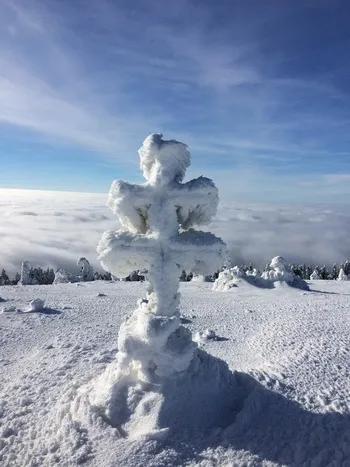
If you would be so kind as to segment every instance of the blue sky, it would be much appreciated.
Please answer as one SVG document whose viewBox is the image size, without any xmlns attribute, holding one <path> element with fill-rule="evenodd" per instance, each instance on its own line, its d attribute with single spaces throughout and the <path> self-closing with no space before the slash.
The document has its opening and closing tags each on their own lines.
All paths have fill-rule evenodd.
<svg viewBox="0 0 350 467">
<path fill-rule="evenodd" d="M 310 202 L 348 202 L 350 190 L 350 4 L 345 0 L 262 1 L 208 0 L 149 1 L 89 0 L 2 0 L 0 4 L 0 187 L 98 192 L 107 192 L 112 179 L 121 178 L 131 181 L 142 181 L 138 168 L 137 150 L 150 132 L 162 132 L 165 138 L 175 138 L 188 144 L 193 155 L 189 176 L 205 175 L 213 178 L 225 200 L 241 201 Z"/>
</svg>

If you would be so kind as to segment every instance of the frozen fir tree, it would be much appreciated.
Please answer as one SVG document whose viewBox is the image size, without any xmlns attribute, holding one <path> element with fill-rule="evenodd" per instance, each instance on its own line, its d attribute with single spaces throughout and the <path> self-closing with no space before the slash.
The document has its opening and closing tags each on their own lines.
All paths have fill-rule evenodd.
<svg viewBox="0 0 350 467">
<path fill-rule="evenodd" d="M 292 268 L 282 256 L 275 256 L 271 261 L 270 266 L 270 270 L 263 273 L 262 278 L 274 284 L 278 283 L 280 284 L 284 282 L 293 287 L 307 290 L 308 286 L 306 282 L 302 279 L 303 271 L 302 273 L 303 267 L 297 269 L 298 274 L 294 272 Z"/>
<path fill-rule="evenodd" d="M 226 365 L 213 360 L 202 365 L 201 361 L 210 357 L 199 357 L 196 343 L 192 341 L 191 331 L 181 325 L 179 307 L 180 301 L 179 282 L 182 271 L 191 271 L 196 274 L 205 276 L 220 268 L 226 259 L 226 247 L 222 240 L 209 232 L 194 230 L 195 226 L 208 224 L 216 213 L 218 202 L 218 190 L 210 179 L 203 176 L 182 184 L 186 169 L 190 166 L 190 155 L 186 145 L 173 140 L 165 141 L 160 134 L 151 134 L 145 141 L 139 152 L 142 172 L 147 181 L 144 185 L 135 185 L 120 181 L 113 182 L 107 204 L 118 217 L 123 229 L 117 231 L 111 230 L 104 233 L 98 246 L 99 258 L 103 267 L 113 275 L 123 278 L 133 271 L 146 269 L 149 284 L 147 296 L 139 301 L 137 309 L 121 326 L 119 333 L 117 358 L 99 379 L 86 388 L 86 395 L 91 406 L 98 407 L 104 418 L 121 428 L 125 432 L 141 435 L 156 429 L 158 418 L 149 419 L 143 408 L 151 403 L 155 412 L 160 411 L 164 402 L 165 392 L 171 392 L 174 407 L 169 408 L 168 418 L 174 409 L 174 417 L 178 417 L 182 409 L 180 399 L 191 408 L 201 406 L 197 417 L 190 421 L 201 430 L 228 409 L 218 403 L 215 412 L 209 414 L 197 394 L 192 399 L 188 388 L 199 386 L 209 399 L 216 398 L 223 400 L 229 385 L 220 380 L 221 369 L 225 369 L 225 376 L 230 374 Z M 186 391 L 182 393 L 181 387 L 186 384 Z M 212 379 L 209 386 L 203 382 Z M 212 369 L 216 376 L 211 375 Z M 138 423 L 140 417 L 143 423 Z"/>
<path fill-rule="evenodd" d="M 83 257 L 78 260 L 77 265 L 79 268 L 80 266 L 80 272 L 77 278 L 78 280 L 86 282 L 93 281 L 94 279 L 94 271 L 91 265 L 88 260 L 84 257 Z"/>
<path fill-rule="evenodd" d="M 55 285 L 59 284 L 63 284 L 71 282 L 71 278 L 69 273 L 66 270 L 62 269 L 57 269 L 55 272 L 55 274 L 53 284 Z"/>
<path fill-rule="evenodd" d="M 20 279 L 19 284 L 22 285 L 32 285 L 33 283 L 33 281 L 31 275 L 31 270 L 30 263 L 27 261 L 23 261 L 21 267 Z"/>
<path fill-rule="evenodd" d="M 313 280 L 320 280 L 321 278 L 319 269 L 316 265 L 316 267 L 310 276 L 310 279 Z"/>
<path fill-rule="evenodd" d="M 277 256 L 272 259 L 271 263 L 267 265 L 266 269 L 261 275 L 257 269 L 249 270 L 249 268 L 245 271 L 244 267 L 236 266 L 229 269 L 225 269 L 221 272 L 219 274 L 213 285 L 213 290 L 220 291 L 229 291 L 229 290 L 245 283 L 258 287 L 267 288 L 274 288 L 285 283 L 292 287 L 308 290 L 308 284 L 299 276 L 293 272 L 292 266 L 289 266 L 283 257 Z"/>
<path fill-rule="evenodd" d="M 11 281 L 11 285 L 17 285 L 20 281 L 21 277 L 19 273 L 17 272 L 14 277 L 15 278 Z"/>
<path fill-rule="evenodd" d="M 346 275 L 344 270 L 342 267 L 339 272 L 339 274 L 337 280 L 340 281 L 347 281 L 348 279 L 348 275 Z"/>
<path fill-rule="evenodd" d="M 5 269 L 2 269 L 0 277 L 0 285 L 9 285 L 10 283 L 10 279 L 8 275 L 7 274 Z"/>
</svg>

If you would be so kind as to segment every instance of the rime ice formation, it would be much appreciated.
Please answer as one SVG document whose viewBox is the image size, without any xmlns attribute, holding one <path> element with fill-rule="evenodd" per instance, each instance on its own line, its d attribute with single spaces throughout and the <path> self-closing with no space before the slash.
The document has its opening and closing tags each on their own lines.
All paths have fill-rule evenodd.
<svg viewBox="0 0 350 467">
<path fill-rule="evenodd" d="M 149 286 L 146 298 L 139 301 L 137 309 L 121 326 L 118 338 L 118 353 L 116 361 L 112 363 L 88 391 L 90 404 L 97 408 L 106 420 L 128 431 L 141 433 L 135 427 L 135 419 L 143 418 L 141 432 L 151 431 L 150 426 L 157 425 L 155 419 L 151 422 L 146 407 L 154 406 L 152 418 L 162 404 L 162 387 L 171 388 L 173 379 L 180 378 L 184 387 L 185 372 L 203 374 L 197 351 L 197 346 L 192 340 L 190 330 L 180 325 L 179 302 L 179 280 L 182 270 L 191 271 L 199 275 L 207 275 L 220 268 L 226 258 L 226 247 L 222 240 L 211 233 L 194 230 L 193 226 L 208 224 L 216 212 L 218 201 L 218 190 L 210 179 L 201 177 L 182 184 L 186 169 L 190 166 L 190 155 L 185 144 L 173 140 L 165 141 L 160 134 L 151 134 L 144 142 L 139 152 L 141 169 L 147 182 L 141 186 L 119 181 L 113 182 L 107 204 L 119 218 L 123 230 L 104 232 L 97 249 L 102 266 L 114 276 L 124 277 L 136 270 L 146 269 Z M 220 396 L 222 382 L 220 378 L 210 386 L 210 396 Z M 219 363 L 210 361 L 206 365 L 218 374 L 222 371 Z M 219 410 L 211 416 L 219 416 Z M 221 361 L 222 368 L 228 368 Z"/>
<path fill-rule="evenodd" d="M 178 310 L 179 300 L 179 278 L 183 269 L 198 274 L 205 275 L 220 267 L 224 260 L 225 246 L 221 239 L 210 233 L 194 230 L 192 226 L 209 224 L 216 212 L 218 203 L 218 190 L 210 179 L 201 177 L 182 184 L 186 169 L 190 166 L 190 155 L 185 144 L 172 140 L 165 142 L 160 134 L 152 134 L 147 138 L 139 151 L 140 159 L 140 167 L 147 182 L 143 185 L 135 185 L 120 181 L 113 182 L 107 204 L 118 217 L 125 230 L 109 231 L 104 234 L 98 246 L 99 257 L 104 268 L 115 276 L 125 276 L 135 270 L 146 269 L 149 286 L 147 299 L 140 302 L 139 307 L 129 320 L 122 325 L 119 336 L 118 345 L 128 362 L 138 361 L 140 374 L 154 374 L 158 376 L 166 376 L 186 369 L 192 359 L 195 347 L 192 342 L 188 331 L 180 326 L 180 319 Z"/>
<path fill-rule="evenodd" d="M 213 285 L 213 290 L 220 291 L 227 291 L 235 287 L 237 287 L 239 282 L 241 278 L 245 278 L 245 272 L 236 266 L 230 269 L 225 269 L 219 273 L 219 274 Z"/>
<path fill-rule="evenodd" d="M 58 284 L 69 283 L 70 281 L 70 274 L 66 271 L 63 269 L 58 269 L 55 271 L 55 275 L 54 279 L 53 284 Z"/>
<path fill-rule="evenodd" d="M 237 266 L 220 272 L 218 277 L 213 284 L 213 290 L 220 291 L 227 291 L 240 285 L 246 283 L 263 288 L 275 288 L 275 287 L 283 284 L 287 284 L 292 287 L 307 290 L 309 288 L 306 282 L 294 273 L 284 258 L 280 256 L 276 256 L 272 260 L 269 266 L 269 270 L 263 272 L 260 277 L 256 270 L 250 273 L 246 272 L 241 268 Z"/>
<path fill-rule="evenodd" d="M 345 281 L 349 280 L 348 276 L 345 273 L 344 269 L 342 267 L 339 272 L 339 274 L 337 280 L 340 281 Z"/>
<path fill-rule="evenodd" d="M 28 261 L 23 261 L 21 267 L 21 271 L 19 284 L 22 285 L 32 285 L 33 282 L 31 277 L 30 276 L 30 265 Z"/>
<path fill-rule="evenodd" d="M 92 267 L 88 260 L 84 257 L 83 257 L 78 260 L 77 265 L 81 269 L 79 274 L 77 278 L 78 280 L 87 281 L 93 281 L 94 279 L 94 272 Z"/>
<path fill-rule="evenodd" d="M 291 268 L 288 264 L 286 260 L 281 256 L 275 256 L 271 261 L 270 266 L 270 270 L 266 271 L 262 274 L 262 278 L 270 282 L 275 286 L 277 284 L 286 283 L 293 287 L 307 290 L 309 288 L 306 282 L 294 273 Z"/>
</svg>

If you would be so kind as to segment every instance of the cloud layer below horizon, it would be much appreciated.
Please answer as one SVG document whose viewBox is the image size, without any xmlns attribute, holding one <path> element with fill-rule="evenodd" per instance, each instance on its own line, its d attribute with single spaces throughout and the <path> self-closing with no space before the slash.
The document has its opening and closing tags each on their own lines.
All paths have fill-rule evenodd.
<svg viewBox="0 0 350 467">
<path fill-rule="evenodd" d="M 106 194 L 99 194 L 14 190 L 0 190 L 0 235 L 1 239 L 0 268 L 4 268 L 12 275 L 19 270 L 22 261 L 27 260 L 34 266 L 49 267 L 62 267 L 72 271 L 77 271 L 76 262 L 82 256 L 86 256 L 95 268 L 100 268 L 97 258 L 96 247 L 99 239 L 104 231 L 120 227 L 117 218 L 105 206 Z M 220 205 L 217 216 L 208 229 L 225 240 L 229 247 L 233 263 L 238 264 L 253 262 L 261 268 L 276 255 L 283 255 L 289 262 L 319 265 L 337 263 L 350 259 L 348 234 L 350 222 L 350 214 L 345 206 L 315 205 L 252 205 L 231 203 Z"/>
</svg>

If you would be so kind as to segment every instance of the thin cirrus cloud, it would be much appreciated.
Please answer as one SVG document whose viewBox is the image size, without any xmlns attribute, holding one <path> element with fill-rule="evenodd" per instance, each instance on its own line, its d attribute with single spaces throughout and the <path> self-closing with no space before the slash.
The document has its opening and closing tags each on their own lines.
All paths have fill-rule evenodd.
<svg viewBox="0 0 350 467">
<path fill-rule="evenodd" d="M 349 94 L 340 81 L 344 73 L 341 55 L 328 74 L 317 71 L 310 58 L 320 54 L 319 50 L 332 51 L 337 44 L 329 43 L 328 47 L 310 48 L 308 37 L 317 39 L 324 24 L 316 24 L 317 17 L 327 18 L 327 5 L 300 4 L 286 5 L 276 2 L 264 8 L 256 1 L 247 2 L 247 6 L 218 2 L 214 8 L 209 4 L 184 0 L 164 6 L 163 2 L 93 0 L 69 2 L 26 2 L 22 0 L 4 0 L 0 6 L 0 133 L 5 134 L 9 125 L 18 132 L 10 144 L 16 149 L 27 144 L 21 130 L 32 132 L 35 136 L 32 148 L 36 151 L 35 140 L 55 145 L 61 143 L 90 150 L 93 157 L 128 165 L 132 171 L 137 158 L 135 152 L 143 138 L 151 132 L 162 131 L 166 137 L 175 137 L 188 143 L 199 171 L 210 168 L 221 174 L 228 170 L 249 173 L 253 171 L 270 180 L 278 170 L 280 179 L 287 179 L 291 173 L 302 182 L 316 175 L 349 172 L 349 138 L 347 129 L 350 118 Z M 311 14 L 315 21 L 306 28 L 300 20 Z M 318 57 L 320 66 L 329 59 L 327 55 Z M 263 193 L 256 191 L 254 196 L 260 199 Z M 309 52 L 303 62 L 300 57 Z"/>
<path fill-rule="evenodd" d="M 5 1 L 0 7 L 2 11 L 2 31 L 0 67 L 1 71 L 0 86 L 0 99 L 1 103 L 0 122 L 34 131 L 40 136 L 75 144 L 100 153 L 105 157 L 113 157 L 125 147 L 133 133 L 147 133 L 150 129 L 136 116 L 130 120 L 122 118 L 121 114 L 109 114 L 103 107 L 99 94 L 92 89 L 93 84 L 83 76 L 83 71 L 79 69 L 79 60 L 68 47 L 55 38 L 52 28 L 55 19 L 50 11 L 41 9 L 36 15 L 23 3 Z M 127 115 L 123 108 L 123 116 Z"/>
<path fill-rule="evenodd" d="M 77 272 L 77 260 L 83 256 L 87 257 L 94 267 L 101 269 L 97 259 L 96 246 L 103 232 L 107 230 L 119 228 L 119 223 L 115 215 L 106 208 L 106 194 L 73 193 L 21 190 L 2 190 L 0 192 L 0 217 L 3 221 L 0 225 L 0 234 L 2 241 L 2 247 L 0 251 L 0 268 L 4 268 L 12 275 L 19 270 L 22 261 L 27 260 L 34 266 L 62 268 Z M 233 264 L 252 263 L 261 268 L 276 255 L 283 255 L 288 261 L 298 263 L 302 262 L 321 265 L 343 262 L 349 258 L 348 241 L 348 228 L 350 217 L 348 210 L 339 206 L 320 206 L 271 204 L 224 203 L 220 205 L 217 215 L 208 229 L 220 236 L 227 242 Z"/>
</svg>

